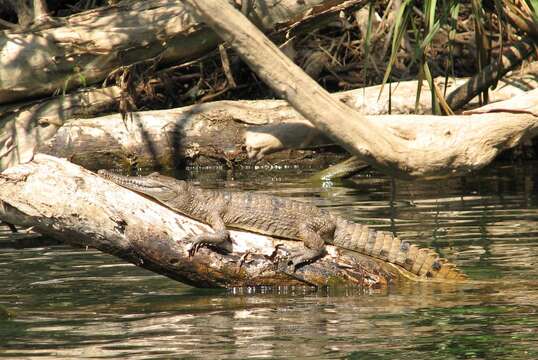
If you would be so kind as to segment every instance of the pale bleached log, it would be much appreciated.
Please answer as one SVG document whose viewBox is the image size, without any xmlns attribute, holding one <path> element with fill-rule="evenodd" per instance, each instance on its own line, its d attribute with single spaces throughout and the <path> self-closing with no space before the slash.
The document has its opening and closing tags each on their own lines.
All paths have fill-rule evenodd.
<svg viewBox="0 0 538 360">
<path fill-rule="evenodd" d="M 252 164 L 247 157 L 261 157 L 282 149 L 323 146 L 333 143 L 283 101 L 221 101 L 177 109 L 134 113 L 125 121 L 117 114 L 98 118 L 70 121 L 58 130 L 58 134 L 38 150 L 51 154 L 68 158 L 88 168 L 103 168 L 134 165 L 152 167 L 157 166 L 168 167 L 176 165 L 212 165 L 228 163 L 235 166 Z M 419 115 L 390 115 L 368 116 L 368 120 L 376 124 L 397 137 L 414 145 L 419 153 L 427 149 L 434 159 L 442 156 L 450 161 L 430 164 L 438 169 L 435 174 L 452 174 L 455 169 L 471 171 L 488 164 L 502 151 L 533 137 L 537 133 L 538 120 L 528 108 L 525 113 L 520 110 L 515 113 L 495 113 L 451 116 L 447 117 Z M 502 101 L 496 107 L 506 107 Z M 517 102 L 517 97 L 511 103 Z"/>
<path fill-rule="evenodd" d="M 150 0 L 146 1 L 123 1 L 111 6 L 94 9 L 63 18 L 55 18 L 30 31 L 5 31 L 0 34 L 0 41 L 3 45 L 0 49 L 0 104 L 43 96 L 103 81 L 112 71 L 122 66 L 144 61 L 157 62 L 162 65 L 174 64 L 203 55 L 214 48 L 221 41 L 216 35 L 188 12 L 181 1 L 169 0 Z M 259 28 L 269 32 L 291 25 L 336 6 L 332 0 L 248 0 L 251 4 L 249 15 Z M 346 3 L 359 3 L 355 0 Z"/>
<path fill-rule="evenodd" d="M 158 160 L 141 150 L 136 150 L 135 144 L 117 146 L 126 142 L 120 140 L 101 157 L 103 166 L 116 167 L 136 162 L 150 167 L 159 166 L 171 167 L 179 163 L 177 156 L 183 157 L 187 164 L 204 166 L 223 164 L 228 160 L 236 159 L 243 164 L 252 164 L 246 156 L 259 159 L 265 156 L 268 161 L 283 161 L 305 165 L 315 162 L 306 152 L 267 156 L 281 150 L 298 149 L 314 149 L 335 143 L 306 121 L 284 101 L 274 100 L 263 100 L 254 102 L 220 102 L 196 105 L 185 109 L 185 113 L 192 112 L 202 114 L 202 118 L 210 118 L 216 127 L 223 126 L 221 119 L 234 119 L 229 125 L 244 133 L 244 141 L 230 136 L 226 145 L 220 146 L 216 140 L 212 153 L 201 149 L 198 141 L 191 147 L 182 139 L 184 151 L 170 152 L 170 136 L 164 139 L 150 137 L 158 154 L 164 154 Z M 109 133 L 107 126 L 111 129 L 120 125 L 118 115 L 113 116 L 110 124 L 93 125 L 94 120 L 79 120 L 107 110 L 114 110 L 121 93 L 119 87 L 93 89 L 28 103 L 0 107 L 0 170 L 32 158 L 36 146 L 49 152 L 69 157 L 92 168 L 90 153 L 86 154 L 92 147 L 90 143 L 87 151 L 80 137 L 94 126 L 100 128 L 104 137 Z M 431 114 L 431 98 L 427 84 L 422 87 L 422 93 L 417 109 L 413 97 L 408 96 L 417 89 L 417 81 L 407 81 L 385 86 L 381 93 L 381 85 L 332 94 L 338 99 L 353 108 L 370 115 L 395 114 Z M 495 101 L 505 100 L 538 86 L 538 72 L 535 70 L 515 75 L 500 81 L 496 89 L 490 92 L 490 100 Z M 53 137 L 61 124 L 72 118 L 77 119 L 60 132 L 56 144 L 69 143 L 68 149 L 42 147 L 48 140 Z M 103 143 L 112 144 L 94 131 L 92 139 L 97 141 L 92 149 L 102 155 L 102 148 L 96 146 Z M 446 84 L 449 90 L 466 83 L 467 79 L 455 79 Z M 231 149 L 241 144 L 245 145 L 246 153 L 241 151 L 226 154 L 224 148 Z M 297 121 L 296 125 L 283 127 L 279 124 Z M 435 80 L 440 87 L 445 86 L 441 78 Z M 221 145 L 227 139 L 221 135 Z M 176 109 L 172 113 L 179 113 L 184 110 Z M 130 119 L 136 118 L 139 113 L 134 113 Z M 73 126 L 84 131 L 73 131 Z M 142 139 L 140 135 L 135 135 L 135 139 Z M 198 128 L 202 128 L 204 124 L 199 124 Z M 268 127 L 272 123 L 273 131 Z M 186 131 L 187 138 L 191 132 Z M 237 122 L 245 124 L 241 127 Z M 232 134 L 226 131 L 222 134 Z"/>
<path fill-rule="evenodd" d="M 390 175 L 403 178 L 430 177 L 464 174 L 487 165 L 498 152 L 499 148 L 503 149 L 517 143 L 522 137 L 533 136 L 536 131 L 537 120 L 529 114 L 521 115 L 507 115 L 499 120 L 515 121 L 516 125 L 502 121 L 490 128 L 488 133 L 468 122 L 471 118 L 459 122 L 477 130 L 478 134 L 463 130 L 456 131 L 450 126 L 441 131 L 437 126 L 435 143 L 431 135 L 414 136 L 415 131 L 403 131 L 408 129 L 399 129 L 395 132 L 386 128 L 338 102 L 294 64 L 287 57 L 244 17 L 224 0 L 183 0 L 191 7 L 191 12 L 196 13 L 239 53 L 244 61 L 278 94 L 285 99 L 300 113 L 320 130 L 354 155 Z M 479 116 L 471 119 L 488 119 L 488 116 Z"/>
<path fill-rule="evenodd" d="M 119 113 L 90 119 L 81 119 L 69 121 L 61 127 L 53 138 L 38 148 L 38 151 L 66 158 L 89 169 L 120 167 L 168 167 L 182 168 L 186 166 L 231 166 L 252 165 L 256 162 L 249 159 L 247 150 L 244 144 L 245 129 L 263 129 L 272 127 L 274 122 L 285 121 L 298 115 L 283 102 L 235 101 L 220 101 L 176 109 L 130 113 L 125 121 Z M 303 131 L 319 134 L 310 124 L 303 121 L 291 126 L 298 134 Z M 293 163 L 295 156 L 279 153 L 269 160 L 285 160 L 288 164 Z M 322 166 L 327 165 L 321 154 L 310 160 Z M 299 152 L 297 156 L 300 164 L 308 164 Z M 303 140 L 291 136 L 291 140 L 298 143 Z M 334 161 L 334 153 L 328 156 Z"/>
<path fill-rule="evenodd" d="M 332 246 L 328 247 L 329 255 L 310 265 L 302 267 L 294 274 L 287 274 L 279 271 L 269 256 L 274 255 L 282 256 L 282 249 L 274 253 L 277 244 L 284 244 L 291 252 L 304 245 L 300 242 L 278 240 L 246 232 L 232 231 L 232 253 L 225 255 L 203 248 L 193 257 L 188 256 L 189 243 L 184 239 L 187 234 L 194 234 L 211 230 L 205 225 L 178 214 L 152 201 L 105 180 L 91 172 L 65 160 L 37 153 L 33 161 L 7 169 L 0 176 L 0 219 L 18 225 L 31 227 L 38 232 L 71 244 L 93 247 L 121 258 L 142 267 L 198 287 L 219 287 L 281 285 L 336 285 L 383 286 L 397 274 L 385 271 L 374 261 L 356 254 L 352 256 L 342 254 Z"/>
<path fill-rule="evenodd" d="M 120 90 L 117 86 L 100 89 L 91 89 L 43 100 L 0 107 L 0 170 L 32 158 L 36 146 L 42 145 L 55 134 L 60 125 L 68 119 L 82 117 L 86 118 L 104 111 L 115 109 L 120 95 Z M 250 125 L 263 125 L 260 131 L 255 127 L 245 132 L 245 148 L 249 157 L 258 159 L 265 157 L 269 162 L 282 161 L 304 165 L 313 164 L 321 165 L 331 156 L 326 152 L 316 160 L 311 157 L 309 151 L 269 156 L 279 150 L 298 149 L 312 149 L 335 144 L 309 123 L 298 124 L 293 127 L 282 127 L 278 125 L 271 132 L 267 125 L 273 122 L 295 121 L 303 119 L 283 101 L 271 100 L 254 102 L 243 103 L 234 106 L 232 102 L 222 103 L 223 118 L 232 119 Z M 337 99 L 365 114 L 377 115 L 384 114 L 431 114 L 431 99 L 427 82 L 422 87 L 420 101 L 415 109 L 415 99 L 408 95 L 417 90 L 417 81 L 405 81 L 386 86 L 382 90 L 380 85 L 333 94 Z M 168 167 L 179 164 L 175 156 L 182 156 L 188 164 L 205 166 L 223 164 L 227 161 L 224 150 L 211 153 L 198 148 L 198 153 L 202 152 L 208 156 L 196 157 L 196 150 L 166 155 L 159 160 L 147 155 L 142 151 L 129 151 L 124 147 L 119 148 L 127 151 L 118 151 L 118 146 L 113 146 L 103 159 L 103 165 L 110 167 L 123 166 L 137 162 L 152 167 L 161 165 Z M 534 67 L 525 73 L 516 74 L 500 81 L 496 89 L 490 92 L 490 101 L 504 100 L 538 87 L 538 72 Z M 83 144 L 78 142 L 78 133 L 73 136 L 69 146 L 74 150 L 60 153 L 92 168 L 96 166 L 90 164 L 91 153 L 86 156 Z M 209 111 L 209 116 L 218 124 L 218 118 L 213 116 L 220 105 L 204 104 L 193 107 L 201 113 Z M 450 80 L 447 85 L 448 91 L 465 83 L 467 78 Z M 240 152 L 228 155 L 244 164 L 253 164 L 246 159 L 245 153 Z M 158 149 L 167 146 L 168 139 L 154 145 L 158 153 L 166 153 L 171 151 Z M 225 148 L 235 148 L 235 138 L 229 138 L 229 143 Z M 439 87 L 444 87 L 444 79 L 439 78 L 435 80 Z M 110 126 L 117 126 L 117 115 Z M 217 142 L 211 149 L 220 149 Z M 78 158 L 89 159 L 84 162 L 80 162 Z M 59 137 L 65 136 L 68 132 L 63 132 Z M 132 158 L 137 153 L 138 161 Z M 477 98 L 470 105 L 477 103 Z M 58 143 L 67 142 L 59 139 Z M 86 123 L 84 127 L 92 127 Z M 100 152 L 101 148 L 95 148 Z"/>
<path fill-rule="evenodd" d="M 418 81 L 411 80 L 391 84 L 373 86 L 341 93 L 342 95 L 338 97 L 348 105 L 366 115 L 403 114 L 413 114 L 418 115 L 423 114 L 432 115 L 431 91 L 427 81 L 423 81 L 418 104 L 416 105 L 416 93 L 418 89 Z M 538 62 L 534 62 L 527 71 L 518 72 L 499 80 L 495 89 L 489 90 L 489 101 L 492 103 L 506 100 L 525 93 L 538 87 Z M 444 91 L 446 86 L 446 93 L 450 94 L 457 89 L 467 84 L 472 78 L 450 78 L 445 85 L 445 77 L 439 77 L 434 80 L 438 88 Z M 477 96 L 466 103 L 466 109 L 479 107 L 479 100 Z"/>
</svg>

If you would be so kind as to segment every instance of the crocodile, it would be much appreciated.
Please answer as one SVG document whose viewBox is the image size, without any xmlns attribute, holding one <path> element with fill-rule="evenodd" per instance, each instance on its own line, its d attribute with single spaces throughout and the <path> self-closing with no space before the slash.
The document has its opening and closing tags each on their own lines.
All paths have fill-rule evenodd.
<svg viewBox="0 0 538 360">
<path fill-rule="evenodd" d="M 454 265 L 442 258 L 432 249 L 419 247 L 406 241 L 402 241 L 389 232 L 376 230 L 366 225 L 352 222 L 309 203 L 259 193 L 203 189 L 186 182 L 155 173 L 145 176 L 132 177 L 99 170 L 100 176 L 121 186 L 150 198 L 174 211 L 210 225 L 213 231 L 196 235 L 190 238 L 191 246 L 188 254 L 193 257 L 202 245 L 223 249 L 230 240 L 229 228 L 243 230 L 279 238 L 302 241 L 305 246 L 300 252 L 290 254 L 287 266 L 293 266 L 293 271 L 306 264 L 317 260 L 325 255 L 325 244 L 330 244 L 342 249 L 349 250 L 392 264 L 422 279 L 463 280 L 467 277 Z"/>
</svg>

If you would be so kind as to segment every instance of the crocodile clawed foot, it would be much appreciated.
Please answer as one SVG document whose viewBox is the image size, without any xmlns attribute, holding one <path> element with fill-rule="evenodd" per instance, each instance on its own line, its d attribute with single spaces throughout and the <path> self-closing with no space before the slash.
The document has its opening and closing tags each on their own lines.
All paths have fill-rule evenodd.
<svg viewBox="0 0 538 360">
<path fill-rule="evenodd" d="M 189 257 L 193 257 L 201 248 L 205 247 L 210 248 L 215 251 L 219 253 L 225 254 L 229 253 L 229 250 L 216 244 L 209 242 L 201 241 L 197 241 L 192 243 L 190 248 L 188 249 Z"/>
<path fill-rule="evenodd" d="M 203 247 L 208 247 L 220 253 L 226 254 L 233 250 L 231 248 L 231 243 L 228 238 L 217 235 L 211 234 L 201 234 L 193 236 L 188 236 L 184 241 L 191 243 L 189 250 L 188 248 L 189 257 L 193 256 Z"/>
<path fill-rule="evenodd" d="M 189 257 L 193 257 L 198 251 L 198 250 L 204 246 L 205 246 L 209 245 L 207 244 L 202 241 L 191 242 L 191 246 L 188 251 L 189 255 Z"/>
<path fill-rule="evenodd" d="M 292 268 L 293 272 L 296 272 L 299 268 L 303 266 L 311 263 L 315 261 L 325 255 L 324 249 L 305 249 L 305 250 L 292 253 L 287 259 L 286 266 Z"/>
</svg>

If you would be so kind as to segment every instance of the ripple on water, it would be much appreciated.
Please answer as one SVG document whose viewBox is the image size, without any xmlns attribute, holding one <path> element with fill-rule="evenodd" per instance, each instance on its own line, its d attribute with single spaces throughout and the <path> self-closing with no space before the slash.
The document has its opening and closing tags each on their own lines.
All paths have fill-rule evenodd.
<svg viewBox="0 0 538 360">
<path fill-rule="evenodd" d="M 432 247 L 463 268 L 475 281 L 465 285 L 436 285 L 414 284 L 383 290 L 341 289 L 315 293 L 301 288 L 268 290 L 238 289 L 222 292 L 195 290 L 95 251 L 61 246 L 21 249 L 12 248 L 13 238 L 0 228 L 0 305 L 15 315 L 13 319 L 0 321 L 0 358 L 77 358 L 102 357 L 122 359 L 175 358 L 282 358 L 450 359 L 469 358 L 494 359 L 521 359 L 538 358 L 538 273 L 536 261 L 538 257 L 538 174 L 532 165 L 524 167 L 500 167 L 488 169 L 478 176 L 434 181 L 396 182 L 393 190 L 389 179 L 375 175 L 360 177 L 328 187 L 308 183 L 306 174 L 297 170 L 285 175 L 252 178 L 252 174 L 236 173 L 233 182 L 225 176 L 204 180 L 203 172 L 198 181 L 206 187 L 244 188 L 310 201 L 353 220 L 367 223 L 377 228 L 396 232 L 399 237 Z"/>
</svg>

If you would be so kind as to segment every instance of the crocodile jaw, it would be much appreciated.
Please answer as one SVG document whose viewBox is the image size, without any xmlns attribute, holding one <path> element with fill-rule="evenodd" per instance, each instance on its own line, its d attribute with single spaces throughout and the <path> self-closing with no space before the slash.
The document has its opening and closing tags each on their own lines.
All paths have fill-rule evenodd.
<svg viewBox="0 0 538 360">
<path fill-rule="evenodd" d="M 167 200 L 176 198 L 178 195 L 175 190 L 167 186 L 157 179 L 153 179 L 149 176 L 137 178 L 135 177 L 130 177 L 112 173 L 105 170 L 98 170 L 98 174 L 102 177 L 132 191 L 152 197 L 162 202 L 166 202 Z"/>
</svg>

